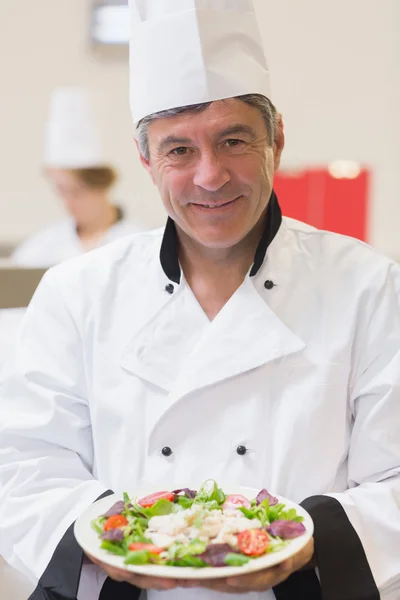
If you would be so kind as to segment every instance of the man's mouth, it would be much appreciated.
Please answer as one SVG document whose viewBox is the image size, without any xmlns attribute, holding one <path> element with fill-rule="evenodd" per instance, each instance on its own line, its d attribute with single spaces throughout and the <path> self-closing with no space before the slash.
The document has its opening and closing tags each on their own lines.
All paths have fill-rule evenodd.
<svg viewBox="0 0 400 600">
<path fill-rule="evenodd" d="M 209 209 L 214 210 L 212 209 L 217 209 L 233 204 L 239 197 L 232 200 L 218 203 L 219 204 L 216 204 L 196 203 L 195 205 L 200 207 Z"/>
</svg>

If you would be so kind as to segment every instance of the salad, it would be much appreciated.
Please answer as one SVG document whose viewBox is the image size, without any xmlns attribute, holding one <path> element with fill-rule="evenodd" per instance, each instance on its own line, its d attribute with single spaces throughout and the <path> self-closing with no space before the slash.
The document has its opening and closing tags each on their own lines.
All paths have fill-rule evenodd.
<svg viewBox="0 0 400 600">
<path fill-rule="evenodd" d="M 138 565 L 151 564 L 184 567 L 208 567 L 241 566 L 268 553 L 279 551 L 289 544 L 291 540 L 304 534 L 306 530 L 295 509 L 289 509 L 264 489 L 252 500 L 240 495 L 226 495 L 214 480 L 209 480 L 197 491 L 186 488 L 172 491 L 163 491 L 138 499 L 132 499 L 125 493 L 122 500 L 113 505 L 109 511 L 92 521 L 92 526 L 99 536 L 102 548 L 111 553 L 122 556 L 126 565 Z"/>
</svg>

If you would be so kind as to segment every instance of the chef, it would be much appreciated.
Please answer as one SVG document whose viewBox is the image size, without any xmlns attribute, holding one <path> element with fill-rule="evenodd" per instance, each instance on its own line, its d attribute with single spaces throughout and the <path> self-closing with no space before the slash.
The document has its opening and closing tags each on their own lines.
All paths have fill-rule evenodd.
<svg viewBox="0 0 400 600">
<path fill-rule="evenodd" d="M 1 390 L 0 413 L 0 551 L 9 563 L 39 581 L 31 600 L 135 599 L 146 590 L 148 600 L 318 600 L 397 600 L 400 596 L 400 411 L 400 267 L 365 244 L 283 217 L 272 184 L 284 146 L 283 120 L 271 101 L 268 72 L 251 0 L 132 0 L 131 102 L 141 160 L 158 189 L 169 218 L 164 230 L 136 235 L 49 270 L 40 285 L 24 319 L 16 352 Z M 152 486 L 163 489 L 196 485 L 209 478 L 272 491 L 302 504 L 314 518 L 315 540 L 281 567 L 222 581 L 181 582 L 138 576 L 89 562 L 74 540 L 73 523 L 97 497 Z"/>
<path fill-rule="evenodd" d="M 113 188 L 117 180 L 117 173 L 107 159 L 98 118 L 96 114 L 95 97 L 84 88 L 68 87 L 61 87 L 54 90 L 51 97 L 49 115 L 46 126 L 44 162 L 45 173 L 56 194 L 61 200 L 67 213 L 67 217 L 37 233 L 19 245 L 11 256 L 11 261 L 15 264 L 26 267 L 49 267 L 120 238 L 147 229 L 138 221 L 132 221 L 127 218 L 122 208 L 113 202 L 111 196 Z M 22 309 L 0 310 L 0 370 L 8 355 L 24 312 Z"/>
<path fill-rule="evenodd" d="M 96 100 L 94 95 L 84 88 L 74 87 L 61 87 L 55 89 L 51 95 L 49 116 L 46 124 L 44 165 L 46 176 L 55 193 L 61 199 L 68 217 L 43 230 L 21 244 L 12 255 L 12 261 L 23 266 L 48 267 L 121 237 L 144 229 L 140 222 L 130 222 L 126 217 L 121 207 L 114 204 L 110 196 L 117 179 L 117 173 L 110 164 L 104 148 L 104 142 L 96 113 Z"/>
</svg>

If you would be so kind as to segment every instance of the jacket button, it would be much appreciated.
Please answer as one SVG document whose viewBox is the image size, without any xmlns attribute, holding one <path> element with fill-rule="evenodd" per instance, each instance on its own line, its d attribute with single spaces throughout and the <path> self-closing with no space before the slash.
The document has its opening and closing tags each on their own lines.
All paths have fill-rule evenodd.
<svg viewBox="0 0 400 600">
<path fill-rule="evenodd" d="M 247 453 L 247 449 L 246 447 L 241 445 L 242 446 L 238 446 L 237 451 L 236 449 L 238 455 L 243 456 Z"/>
<path fill-rule="evenodd" d="M 172 454 L 173 453 L 171 448 L 169 447 L 164 447 L 162 450 L 162 455 L 166 457 L 170 457 Z"/>
<path fill-rule="evenodd" d="M 167 284 L 165 287 L 165 291 L 169 294 L 173 294 L 174 292 L 174 288 L 173 284 Z"/>
<path fill-rule="evenodd" d="M 265 289 L 270 290 L 274 288 L 275 286 L 274 282 L 271 280 L 266 280 L 264 284 Z"/>
</svg>

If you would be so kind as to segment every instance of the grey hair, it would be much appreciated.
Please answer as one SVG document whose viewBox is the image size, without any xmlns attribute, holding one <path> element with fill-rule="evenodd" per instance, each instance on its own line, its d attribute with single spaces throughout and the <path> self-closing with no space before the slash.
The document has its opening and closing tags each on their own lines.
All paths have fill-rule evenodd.
<svg viewBox="0 0 400 600">
<path fill-rule="evenodd" d="M 211 102 L 192 105 L 175 108 L 155 113 L 145 117 L 138 124 L 136 130 L 136 137 L 139 147 L 140 152 L 145 159 L 149 161 L 150 155 L 148 133 L 148 128 L 151 123 L 157 119 L 170 118 L 186 113 L 200 113 L 210 106 Z M 260 94 L 250 94 L 238 96 L 236 98 L 258 109 L 261 113 L 265 122 L 268 134 L 268 142 L 271 146 L 276 138 L 278 118 L 278 113 L 276 108 L 268 98 Z"/>
</svg>

